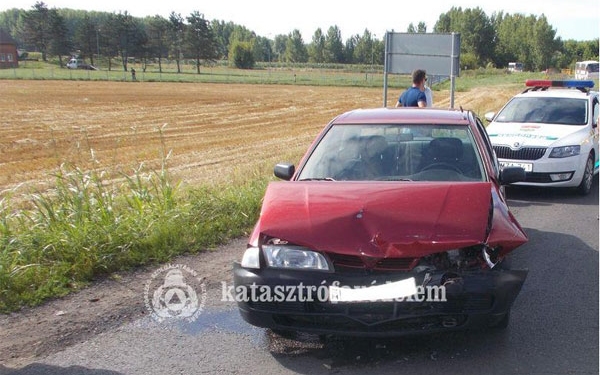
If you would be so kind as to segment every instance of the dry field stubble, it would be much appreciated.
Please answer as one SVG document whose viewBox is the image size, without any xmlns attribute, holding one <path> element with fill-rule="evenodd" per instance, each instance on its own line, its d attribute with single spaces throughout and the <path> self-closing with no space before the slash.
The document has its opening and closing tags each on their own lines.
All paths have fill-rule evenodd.
<svg viewBox="0 0 600 375">
<path fill-rule="evenodd" d="M 3 81 L 0 110 L 3 115 L 0 121 L 0 191 L 18 186 L 25 186 L 39 189 L 52 180 L 52 173 L 63 163 L 71 163 L 84 170 L 93 168 L 111 173 L 120 172 L 129 173 L 143 163 L 149 168 L 159 168 L 163 149 L 173 152 L 168 161 L 169 170 L 185 184 L 220 183 L 230 178 L 248 173 L 269 173 L 273 162 L 286 160 L 296 162 L 317 133 L 335 115 L 350 109 L 382 106 L 382 89 L 268 85 L 65 81 Z M 483 91 L 456 93 L 455 106 L 474 110 L 481 116 L 485 111 L 497 109 L 515 93 L 514 88 L 494 88 Z M 449 92 L 435 91 L 434 96 L 436 106 L 449 107 Z M 388 105 L 393 106 L 398 93 L 388 91 Z"/>
</svg>

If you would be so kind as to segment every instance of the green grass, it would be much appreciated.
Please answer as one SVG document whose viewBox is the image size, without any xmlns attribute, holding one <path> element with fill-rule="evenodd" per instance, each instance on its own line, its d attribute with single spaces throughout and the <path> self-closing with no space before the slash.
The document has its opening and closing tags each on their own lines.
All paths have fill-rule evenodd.
<svg viewBox="0 0 600 375">
<path fill-rule="evenodd" d="M 212 248 L 230 239 L 246 234 L 257 218 L 267 179 L 259 176 L 225 186 L 202 187 L 184 190 L 174 183 L 165 164 L 160 171 L 146 171 L 141 167 L 117 184 L 108 179 L 104 172 L 85 172 L 74 166 L 63 165 L 55 175 L 54 189 L 43 192 L 35 192 L 19 197 L 4 193 L 0 202 L 0 312 L 10 312 L 27 305 L 34 306 L 49 298 L 64 295 L 103 275 L 147 264 L 162 263 L 179 254 L 196 252 Z M 19 207 L 12 207 L 18 202 Z"/>
<path fill-rule="evenodd" d="M 466 92 L 476 88 L 486 87 L 509 86 L 513 86 L 523 88 L 525 79 L 543 79 L 547 76 L 543 73 L 524 72 L 522 73 L 510 73 L 504 69 L 479 69 L 477 70 L 470 70 L 461 72 L 459 77 L 456 78 L 456 91 L 461 92 Z M 439 89 L 450 89 L 450 82 L 446 81 L 440 85 Z M 552 79 L 558 79 L 556 76 Z"/>
<path fill-rule="evenodd" d="M 255 69 L 247 70 L 231 68 L 222 63 L 209 66 L 201 66 L 200 75 L 192 64 L 184 64 L 179 74 L 174 64 L 163 64 L 161 73 L 157 64 L 148 65 L 145 72 L 140 64 L 129 64 L 128 68 L 136 69 L 136 80 L 142 82 L 177 82 L 264 84 L 287 84 L 329 86 L 383 87 L 382 66 L 336 65 L 322 67 L 304 64 L 259 63 Z M 109 72 L 107 65 L 101 64 L 98 71 L 78 70 L 72 70 L 65 68 L 60 68 L 58 63 L 44 63 L 37 61 L 22 61 L 16 69 L 0 69 L 0 79 L 55 80 L 121 81 L 132 81 L 131 72 L 125 72 L 121 64 L 113 64 Z M 396 83 L 401 87 L 409 83 L 408 77 L 402 76 L 391 80 L 390 87 Z"/>
<path fill-rule="evenodd" d="M 378 65 L 330 65 L 267 63 L 258 63 L 254 69 L 246 70 L 231 68 L 222 62 L 211 66 L 202 66 L 199 75 L 192 64 L 183 64 L 181 73 L 177 73 L 175 64 L 163 64 L 163 73 L 160 72 L 157 64 L 148 65 L 144 72 L 140 64 L 129 64 L 128 67 L 136 69 L 137 82 L 174 82 L 207 83 L 260 84 L 275 84 L 298 85 L 383 88 L 384 81 L 383 67 Z M 37 61 L 21 61 L 18 69 L 0 69 L 0 79 L 23 80 L 65 80 L 110 81 L 120 82 L 132 80 L 130 72 L 124 72 L 121 64 L 114 63 L 109 71 L 102 61 L 98 71 L 76 70 L 60 68 L 58 63 L 44 63 Z M 482 69 L 462 71 L 455 81 L 455 92 L 465 92 L 477 87 L 504 85 L 522 86 L 525 79 L 540 79 L 546 76 L 542 73 L 510 73 L 505 69 Z M 388 74 L 388 90 L 399 90 L 411 86 L 411 75 Z M 433 90 L 450 90 L 450 80 L 433 85 Z M 553 77 L 554 80 L 562 77 Z"/>
</svg>

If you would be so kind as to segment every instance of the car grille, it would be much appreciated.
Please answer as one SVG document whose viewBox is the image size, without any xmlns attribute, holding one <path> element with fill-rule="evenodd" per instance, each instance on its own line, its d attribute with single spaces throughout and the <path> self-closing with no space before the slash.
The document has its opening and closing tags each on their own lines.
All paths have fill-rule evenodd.
<svg viewBox="0 0 600 375">
<path fill-rule="evenodd" d="M 341 254 L 327 253 L 334 266 L 334 269 L 338 272 L 351 271 L 361 269 L 365 270 L 384 271 L 410 271 L 417 265 L 419 258 L 410 257 L 402 258 L 383 258 L 369 263 L 359 256 Z"/>
<path fill-rule="evenodd" d="M 252 308 L 263 311 L 275 313 L 285 313 L 289 312 L 315 314 L 336 315 L 343 315 L 358 320 L 369 323 L 398 318 L 403 315 L 415 315 L 431 313 L 450 314 L 481 311 L 487 311 L 494 306 L 494 296 L 486 294 L 466 294 L 466 295 L 453 298 L 448 296 L 446 301 L 428 302 L 405 301 L 401 302 L 367 302 L 345 303 L 333 303 L 325 301 L 308 301 L 302 302 L 294 301 L 270 302 L 250 301 L 249 304 Z"/>
<path fill-rule="evenodd" d="M 376 324 L 369 324 L 344 316 L 313 316 L 291 315 L 283 316 L 277 315 L 273 316 L 274 321 L 281 325 L 288 326 L 297 329 L 316 329 L 328 327 L 334 327 L 338 330 L 348 332 L 360 332 L 366 329 L 370 332 L 399 332 L 403 331 L 408 332 L 414 331 L 421 332 L 428 330 L 441 329 L 445 328 L 444 321 L 449 318 L 453 318 L 456 328 L 464 325 L 467 320 L 467 315 L 437 315 L 417 317 L 393 320 L 389 321 L 383 321 Z"/>
<path fill-rule="evenodd" d="M 497 157 L 502 159 L 525 160 L 536 160 L 541 158 L 545 153 L 547 148 L 543 147 L 525 147 L 518 150 L 513 150 L 507 146 L 493 146 Z"/>
</svg>

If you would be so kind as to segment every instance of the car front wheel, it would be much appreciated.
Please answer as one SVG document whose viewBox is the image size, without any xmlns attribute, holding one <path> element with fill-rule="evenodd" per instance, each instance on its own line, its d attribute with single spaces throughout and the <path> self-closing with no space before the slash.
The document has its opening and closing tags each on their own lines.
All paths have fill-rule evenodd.
<svg viewBox="0 0 600 375">
<path fill-rule="evenodd" d="M 580 184 L 577 189 L 581 195 L 588 195 L 591 190 L 593 180 L 594 162 L 594 158 L 592 154 L 590 154 L 586 162 L 583 176 Z"/>
</svg>

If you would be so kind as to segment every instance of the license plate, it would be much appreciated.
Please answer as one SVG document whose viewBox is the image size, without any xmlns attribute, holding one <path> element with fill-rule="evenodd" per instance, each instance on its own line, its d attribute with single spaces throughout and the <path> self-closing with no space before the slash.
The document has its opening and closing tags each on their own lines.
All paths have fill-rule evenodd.
<svg viewBox="0 0 600 375">
<path fill-rule="evenodd" d="M 499 162 L 500 168 L 502 169 L 505 167 L 519 167 L 523 168 L 526 172 L 532 172 L 533 168 L 533 164 L 531 163 L 508 162 Z"/>
<path fill-rule="evenodd" d="M 367 301 L 390 300 L 409 297 L 417 293 L 416 283 L 414 277 L 412 277 L 404 280 L 378 285 L 366 287 L 344 287 L 330 286 L 329 291 L 329 296 L 330 302 L 362 302 Z"/>
</svg>

